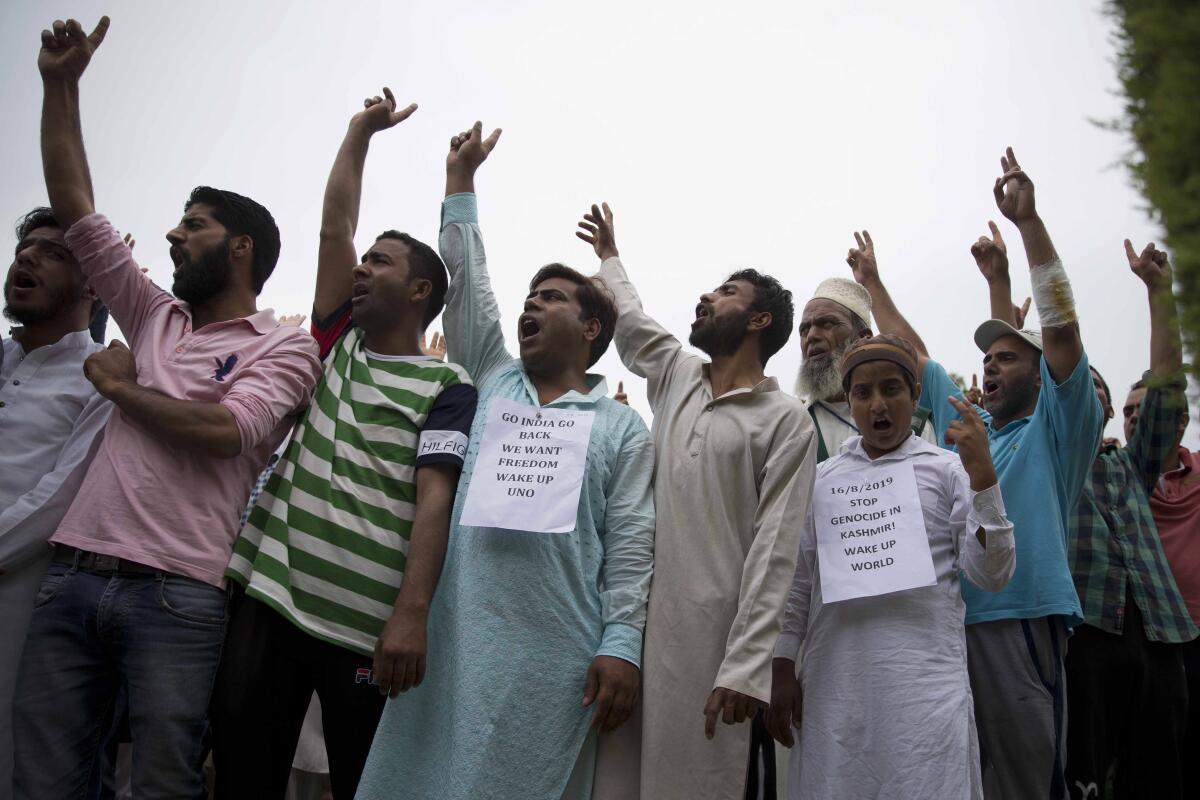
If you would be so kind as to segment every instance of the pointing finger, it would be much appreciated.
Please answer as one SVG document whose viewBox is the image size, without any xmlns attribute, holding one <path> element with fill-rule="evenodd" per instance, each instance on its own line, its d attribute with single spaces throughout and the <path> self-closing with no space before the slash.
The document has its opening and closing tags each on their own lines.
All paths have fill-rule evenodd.
<svg viewBox="0 0 1200 800">
<path fill-rule="evenodd" d="M 388 103 L 390 108 L 394 110 L 396 106 L 396 102 L 393 94 L 389 87 L 384 86 L 383 89 L 384 98 Z"/>
<path fill-rule="evenodd" d="M 1124 240 L 1124 247 L 1128 259 L 1131 264 L 1137 260 L 1137 254 L 1129 238 Z"/>
<path fill-rule="evenodd" d="M 995 221 L 989 220 L 988 225 L 992 235 L 992 240 L 998 245 L 1003 245 L 1003 240 L 1000 231 Z"/>
<path fill-rule="evenodd" d="M 972 376 L 972 380 L 971 389 L 978 389 L 977 375 L 973 373 Z"/>
<path fill-rule="evenodd" d="M 110 24 L 110 20 L 108 16 L 102 16 L 92 33 L 88 37 L 93 49 L 99 46 L 103 41 L 106 36 Z"/>
</svg>

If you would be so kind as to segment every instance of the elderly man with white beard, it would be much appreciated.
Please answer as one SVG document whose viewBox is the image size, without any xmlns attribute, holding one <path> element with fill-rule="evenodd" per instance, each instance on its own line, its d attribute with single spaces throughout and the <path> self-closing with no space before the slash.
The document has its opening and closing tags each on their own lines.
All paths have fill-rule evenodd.
<svg viewBox="0 0 1200 800">
<path fill-rule="evenodd" d="M 847 261 L 854 275 L 854 280 L 838 277 L 826 279 L 819 284 L 803 310 L 799 330 L 803 361 L 797 376 L 795 392 L 805 403 L 819 434 L 817 459 L 819 463 L 839 453 L 844 441 L 860 433 L 854 423 L 842 384 L 840 365 L 842 357 L 858 339 L 872 337 L 871 320 L 873 310 L 886 330 L 899 331 L 920 353 L 927 354 L 925 346 L 885 292 L 874 309 L 866 284 L 878 277 L 873 242 L 868 231 L 855 232 L 857 247 L 848 250 Z M 927 409 L 916 407 L 912 419 L 913 431 L 930 443 L 937 444 L 934 425 L 928 424 L 930 413 Z"/>
</svg>

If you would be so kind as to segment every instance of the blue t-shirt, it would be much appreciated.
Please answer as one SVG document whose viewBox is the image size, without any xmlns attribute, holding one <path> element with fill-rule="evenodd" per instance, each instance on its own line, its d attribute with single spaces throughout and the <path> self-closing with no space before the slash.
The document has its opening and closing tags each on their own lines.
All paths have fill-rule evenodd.
<svg viewBox="0 0 1200 800">
<path fill-rule="evenodd" d="M 964 581 L 961 588 L 967 606 L 966 623 L 1063 615 L 1068 628 L 1084 621 L 1066 555 L 1069 515 L 1074 508 L 1097 451 L 1103 413 L 1090 376 L 1087 356 L 1083 355 L 1066 382 L 1056 385 L 1043 358 L 1040 365 L 1041 389 L 1035 409 L 1030 416 L 1012 421 L 999 430 L 993 428 L 990 413 L 977 408 L 988 429 L 991 453 L 1009 519 L 1014 525 L 1017 564 L 1012 580 L 998 593 L 985 592 Z M 964 398 L 942 366 L 930 359 L 923 373 L 920 405 L 931 409 L 939 442 L 944 443 L 945 430 L 958 416 L 946 397 Z"/>
</svg>

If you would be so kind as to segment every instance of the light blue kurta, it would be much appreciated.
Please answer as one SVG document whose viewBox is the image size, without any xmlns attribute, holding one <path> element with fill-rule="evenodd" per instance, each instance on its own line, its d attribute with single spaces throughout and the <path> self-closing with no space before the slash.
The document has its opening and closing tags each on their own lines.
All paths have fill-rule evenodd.
<svg viewBox="0 0 1200 800">
<path fill-rule="evenodd" d="M 590 393 L 569 392 L 546 407 L 594 411 L 576 530 L 561 535 L 459 525 L 492 400 L 499 397 L 537 407 L 537 393 L 520 364 L 506 350 L 477 222 L 474 194 L 451 195 L 444 203 L 440 249 L 451 275 L 444 324 L 450 359 L 468 369 L 479 391 L 479 402 L 453 510 L 447 557 L 430 612 L 427 670 L 423 685 L 387 703 L 358 789 L 358 798 L 402 798 L 406 800 L 559 799 L 570 781 L 572 797 L 590 797 L 592 749 L 583 749 L 592 711 L 582 707 L 587 668 L 596 655 L 616 656 L 640 666 L 642 638 L 653 559 L 654 514 L 651 487 L 655 451 L 649 433 L 637 412 L 608 398 L 603 377 L 589 374 Z"/>
</svg>

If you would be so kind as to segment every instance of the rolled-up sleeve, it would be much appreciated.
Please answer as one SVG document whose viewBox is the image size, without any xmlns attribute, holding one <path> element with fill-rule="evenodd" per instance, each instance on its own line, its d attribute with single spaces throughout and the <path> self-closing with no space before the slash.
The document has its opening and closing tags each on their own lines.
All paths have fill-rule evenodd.
<svg viewBox="0 0 1200 800">
<path fill-rule="evenodd" d="M 622 441 L 617 462 L 607 485 L 608 502 L 605 518 L 603 585 L 601 593 L 603 632 L 599 649 L 596 654 L 619 657 L 640 667 L 649 588 L 653 569 L 655 517 L 652 487 L 654 464 L 654 444 L 643 422 L 631 416 Z"/>
<path fill-rule="evenodd" d="M 268 354 L 239 372 L 233 385 L 220 402 L 233 416 L 241 438 L 241 452 L 245 453 L 267 438 L 283 419 L 297 413 L 308 404 L 321 370 L 317 342 L 303 330 L 292 329 L 289 336 Z"/>
</svg>

